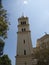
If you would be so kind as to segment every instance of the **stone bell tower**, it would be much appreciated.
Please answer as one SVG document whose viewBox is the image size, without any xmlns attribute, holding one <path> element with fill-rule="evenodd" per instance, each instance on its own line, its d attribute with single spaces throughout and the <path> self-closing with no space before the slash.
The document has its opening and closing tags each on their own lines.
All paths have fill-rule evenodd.
<svg viewBox="0 0 49 65">
<path fill-rule="evenodd" d="M 31 36 L 30 32 L 29 25 L 28 17 L 21 16 L 23 17 L 18 18 L 18 26 L 17 39 L 17 48 L 16 61 L 16 65 L 31 65 L 31 60 L 32 48 Z"/>
</svg>

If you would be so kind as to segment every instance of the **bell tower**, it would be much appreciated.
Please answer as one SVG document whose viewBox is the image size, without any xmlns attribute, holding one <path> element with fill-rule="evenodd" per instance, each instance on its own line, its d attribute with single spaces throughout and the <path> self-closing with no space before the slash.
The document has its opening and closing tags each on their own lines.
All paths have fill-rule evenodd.
<svg viewBox="0 0 49 65">
<path fill-rule="evenodd" d="M 16 65 L 30 65 L 31 63 L 31 59 L 30 59 L 32 52 L 32 46 L 31 37 L 29 25 L 28 17 L 21 16 L 23 17 L 18 18 L 18 26 L 17 39 L 17 48 L 16 61 Z"/>
</svg>

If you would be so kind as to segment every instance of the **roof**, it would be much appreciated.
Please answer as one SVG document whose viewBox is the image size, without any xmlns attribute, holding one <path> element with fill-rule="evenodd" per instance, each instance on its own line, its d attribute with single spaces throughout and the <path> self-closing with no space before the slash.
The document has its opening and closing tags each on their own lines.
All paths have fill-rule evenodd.
<svg viewBox="0 0 49 65">
<path fill-rule="evenodd" d="M 28 17 L 22 16 L 18 18 L 18 20 L 27 19 L 28 19 Z"/>
<path fill-rule="evenodd" d="M 38 39 L 37 40 L 37 41 L 41 40 L 40 41 L 46 40 L 44 39 L 49 38 L 49 34 L 45 34 L 45 35 Z"/>
</svg>

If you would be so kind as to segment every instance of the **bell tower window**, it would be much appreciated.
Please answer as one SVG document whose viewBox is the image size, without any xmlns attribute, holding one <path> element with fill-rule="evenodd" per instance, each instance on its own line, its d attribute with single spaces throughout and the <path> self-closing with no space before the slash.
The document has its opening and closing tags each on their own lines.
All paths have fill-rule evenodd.
<svg viewBox="0 0 49 65">
<path fill-rule="evenodd" d="M 23 41 L 24 43 L 25 45 L 25 40 Z"/>
<path fill-rule="evenodd" d="M 21 23 L 22 25 L 22 22 Z"/>
<path fill-rule="evenodd" d="M 26 23 L 26 21 L 24 21 L 20 23 L 22 24 L 20 25 L 25 25 Z"/>
<path fill-rule="evenodd" d="M 26 25 L 26 22 L 25 23 Z"/>
<path fill-rule="evenodd" d="M 24 28 L 22 28 L 22 32 L 26 31 L 26 29 Z"/>
<path fill-rule="evenodd" d="M 26 50 L 24 50 L 24 55 L 26 55 Z"/>
<path fill-rule="evenodd" d="M 23 29 L 22 27 L 22 31 L 23 33 Z"/>
<path fill-rule="evenodd" d="M 26 31 L 25 27 L 24 30 L 25 31 Z"/>
</svg>

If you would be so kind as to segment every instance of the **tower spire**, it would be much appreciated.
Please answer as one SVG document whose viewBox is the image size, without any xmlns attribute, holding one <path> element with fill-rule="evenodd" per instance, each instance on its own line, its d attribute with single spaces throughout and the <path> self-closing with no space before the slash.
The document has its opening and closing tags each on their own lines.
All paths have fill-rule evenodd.
<svg viewBox="0 0 49 65">
<path fill-rule="evenodd" d="M 24 17 L 24 13 L 22 11 L 22 17 Z"/>
</svg>

